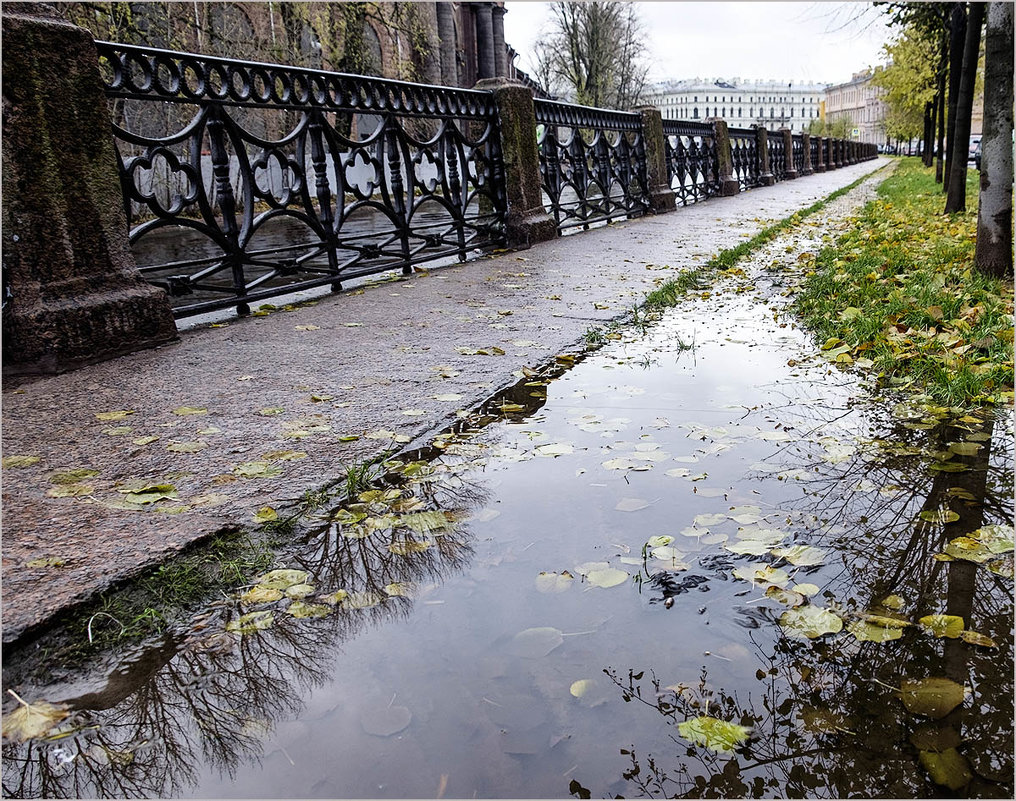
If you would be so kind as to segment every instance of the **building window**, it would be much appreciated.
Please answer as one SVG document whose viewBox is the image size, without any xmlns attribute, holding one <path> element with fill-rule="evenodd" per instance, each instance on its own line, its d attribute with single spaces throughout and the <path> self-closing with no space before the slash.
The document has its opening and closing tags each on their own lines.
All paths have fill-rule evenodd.
<svg viewBox="0 0 1016 801">
<path fill-rule="evenodd" d="M 770 118 L 773 119 L 775 118 L 775 112 L 773 107 L 771 107 L 770 110 Z"/>
<path fill-rule="evenodd" d="M 693 116 L 694 120 L 699 118 L 699 111 L 698 107 L 694 107 L 693 112 Z"/>
</svg>

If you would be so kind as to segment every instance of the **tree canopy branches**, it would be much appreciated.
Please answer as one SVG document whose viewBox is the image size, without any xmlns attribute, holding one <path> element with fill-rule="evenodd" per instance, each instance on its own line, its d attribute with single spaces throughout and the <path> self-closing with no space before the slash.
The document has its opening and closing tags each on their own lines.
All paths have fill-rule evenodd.
<svg viewBox="0 0 1016 801">
<path fill-rule="evenodd" d="M 589 0 L 585 2 L 554 2 L 551 8 L 550 29 L 537 44 L 537 75 L 554 91 L 570 95 L 580 104 L 600 107 L 629 109 L 639 104 L 645 85 L 648 68 L 643 28 L 634 3 L 617 0 Z"/>
</svg>

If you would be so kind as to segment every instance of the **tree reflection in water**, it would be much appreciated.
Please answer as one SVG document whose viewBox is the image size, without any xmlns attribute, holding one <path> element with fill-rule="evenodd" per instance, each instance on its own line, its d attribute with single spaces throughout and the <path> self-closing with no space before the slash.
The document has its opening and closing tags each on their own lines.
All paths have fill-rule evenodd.
<svg viewBox="0 0 1016 801">
<path fill-rule="evenodd" d="M 283 557 L 285 565 L 308 571 L 318 596 L 342 589 L 377 599 L 377 604 L 363 608 L 339 607 L 322 619 L 297 619 L 276 608 L 274 627 L 245 637 L 225 632 L 226 623 L 246 611 L 235 596 L 212 605 L 187 632 L 139 650 L 100 690 L 82 693 L 70 688 L 47 688 L 49 699 L 66 703 L 77 712 L 61 730 L 76 730 L 61 740 L 3 744 L 5 797 L 102 798 L 170 797 L 181 794 L 196 782 L 196 767 L 203 762 L 234 778 L 244 764 L 258 761 L 276 722 L 294 717 L 302 710 L 307 691 L 328 681 L 337 645 L 355 637 L 366 628 L 409 616 L 413 598 L 386 593 L 385 588 L 397 584 L 410 587 L 438 583 L 463 568 L 472 555 L 471 534 L 461 525 L 441 531 L 426 550 L 394 553 L 388 546 L 413 534 L 405 529 L 380 529 L 363 538 L 343 536 L 341 525 L 326 520 Z M 459 516 L 485 502 L 485 489 L 458 478 L 459 466 L 438 464 L 433 475 L 405 483 L 405 495 L 415 494 L 433 510 L 449 509 Z"/>
<path fill-rule="evenodd" d="M 880 601 L 895 593 L 906 600 L 905 614 L 912 622 L 929 613 L 961 616 L 967 629 L 990 635 L 999 647 L 988 649 L 906 628 L 901 639 L 882 643 L 858 641 L 846 633 L 811 641 L 787 637 L 777 622 L 783 606 L 742 606 L 737 613 L 750 635 L 760 689 L 744 698 L 711 685 L 704 667 L 698 686 L 666 686 L 642 665 L 625 670 L 605 669 L 627 702 L 639 702 L 655 709 L 672 725 L 705 714 L 753 728 L 752 738 L 733 755 L 719 754 L 670 734 L 676 754 L 645 754 L 633 745 L 620 749 L 631 765 L 622 773 L 626 795 L 710 797 L 932 797 L 954 792 L 967 797 L 1012 798 L 1013 769 L 1012 581 L 969 561 L 935 559 L 949 541 L 991 523 L 1012 524 L 1012 440 L 1007 422 L 966 420 L 933 426 L 895 424 L 889 435 L 860 449 L 848 462 L 831 465 L 818 461 L 794 472 L 809 484 L 798 521 L 814 524 L 810 544 L 831 548 L 830 565 L 808 569 L 823 583 L 823 603 L 847 617 L 864 612 L 887 613 Z M 906 712 L 896 691 L 903 680 L 946 677 L 971 689 L 971 697 L 937 721 Z M 948 788 L 935 785 L 920 762 L 920 752 L 948 752 L 958 760 Z M 983 447 L 973 456 L 950 454 L 949 446 L 972 435 Z M 947 524 L 920 519 L 921 511 L 951 510 L 959 519 Z M 575 780 L 569 790 L 579 798 L 600 794 Z"/>
</svg>

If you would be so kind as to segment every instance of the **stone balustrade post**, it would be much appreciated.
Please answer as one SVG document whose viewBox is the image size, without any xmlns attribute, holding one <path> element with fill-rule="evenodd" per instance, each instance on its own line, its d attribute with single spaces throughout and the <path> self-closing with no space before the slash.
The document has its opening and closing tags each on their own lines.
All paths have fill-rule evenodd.
<svg viewBox="0 0 1016 801">
<path fill-rule="evenodd" d="M 741 187 L 733 174 L 733 164 L 730 138 L 727 123 L 720 118 L 712 121 L 718 166 L 718 173 L 719 195 L 723 197 L 737 195 Z"/>
<path fill-rule="evenodd" d="M 129 246 L 128 226 L 109 114 L 94 41 L 88 31 L 55 19 L 6 12 L 2 19 L 3 49 L 3 117 L 2 236 L 7 305 L 3 312 L 3 370 L 5 374 L 53 373 L 176 339 L 176 328 L 166 292 L 143 281 Z"/>
<path fill-rule="evenodd" d="M 759 185 L 766 186 L 771 186 L 775 184 L 776 180 L 771 168 L 770 155 L 768 144 L 768 130 L 763 126 L 756 127 L 756 145 L 758 157 L 759 171 Z"/>
<path fill-rule="evenodd" d="M 532 91 L 520 82 L 505 78 L 490 78 L 478 82 L 474 88 L 492 92 L 497 109 L 501 148 L 504 165 L 505 194 L 507 202 L 506 227 L 507 245 L 512 248 L 525 249 L 536 243 L 557 237 L 556 223 L 543 207 L 535 115 Z"/>
<path fill-rule="evenodd" d="M 793 135 L 791 130 L 787 128 L 782 128 L 779 133 L 782 135 L 784 144 L 785 168 L 785 179 L 789 180 L 799 178 L 799 174 L 794 163 L 793 148 Z"/>
<path fill-rule="evenodd" d="M 801 136 L 802 140 L 803 158 L 803 168 L 802 175 L 811 175 L 815 172 L 811 159 L 811 135 L 804 131 Z"/>
<path fill-rule="evenodd" d="M 651 207 L 654 213 L 665 213 L 676 209 L 675 194 L 671 188 L 667 172 L 665 138 L 663 130 L 661 111 L 654 107 L 641 107 L 635 110 L 642 115 L 642 133 L 646 156 L 647 183 L 650 196 Z"/>
<path fill-rule="evenodd" d="M 814 172 L 819 173 L 825 172 L 827 170 L 823 148 L 823 137 L 819 136 L 815 138 L 817 139 L 816 150 L 817 160 L 812 164 Z"/>
<path fill-rule="evenodd" d="M 824 137 L 823 141 L 825 153 L 825 161 L 827 172 L 837 168 L 834 155 L 834 142 L 835 140 L 829 137 Z"/>
</svg>

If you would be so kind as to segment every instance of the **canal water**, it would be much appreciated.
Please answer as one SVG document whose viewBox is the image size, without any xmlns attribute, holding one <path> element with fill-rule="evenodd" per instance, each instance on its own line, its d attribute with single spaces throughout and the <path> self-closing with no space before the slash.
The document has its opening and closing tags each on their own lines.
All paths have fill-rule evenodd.
<svg viewBox="0 0 1016 801">
<path fill-rule="evenodd" d="M 858 376 L 818 349 L 781 310 L 791 271 L 768 269 L 727 277 L 654 321 L 589 333 L 602 346 L 584 358 L 558 360 L 463 418 L 462 427 L 387 465 L 386 478 L 346 507 L 319 511 L 270 576 L 205 610 L 185 632 L 132 653 L 119 672 L 38 689 L 38 696 L 75 707 L 63 738 L 4 745 L 4 791 L 7 796 L 342 797 L 982 797 L 1013 797 L 1012 416 L 960 415 L 902 396 L 876 404 Z"/>
</svg>

